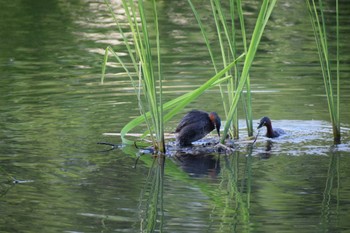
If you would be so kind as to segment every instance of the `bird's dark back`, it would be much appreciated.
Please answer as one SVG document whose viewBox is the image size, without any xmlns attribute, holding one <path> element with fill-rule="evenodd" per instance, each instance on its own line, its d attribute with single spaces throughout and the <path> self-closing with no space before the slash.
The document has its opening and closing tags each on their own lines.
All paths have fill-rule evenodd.
<svg viewBox="0 0 350 233">
<path fill-rule="evenodd" d="M 189 112 L 182 118 L 182 119 L 176 129 L 175 132 L 179 132 L 185 127 L 189 125 L 195 124 L 199 127 L 213 126 L 209 128 L 215 129 L 213 123 L 210 121 L 209 114 L 206 112 L 198 110 L 193 110 Z"/>
</svg>

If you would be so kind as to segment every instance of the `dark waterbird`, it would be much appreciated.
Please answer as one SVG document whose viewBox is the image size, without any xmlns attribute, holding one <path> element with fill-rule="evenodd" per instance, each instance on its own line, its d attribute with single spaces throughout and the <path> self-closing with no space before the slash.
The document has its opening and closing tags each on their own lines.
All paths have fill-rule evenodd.
<svg viewBox="0 0 350 233">
<path fill-rule="evenodd" d="M 256 128 L 258 129 L 262 128 L 264 125 L 267 129 L 267 131 L 265 136 L 271 138 L 279 137 L 281 135 L 286 133 L 281 129 L 277 128 L 273 129 L 271 121 L 267 116 L 266 118 L 266 116 L 261 119 L 258 127 Z"/>
<path fill-rule="evenodd" d="M 208 113 L 203 111 L 196 110 L 192 110 L 186 114 L 180 122 L 175 131 L 176 135 L 177 143 L 181 146 L 190 146 L 192 142 L 196 141 L 204 137 L 216 128 L 217 132 L 220 138 L 220 133 L 221 121 L 219 117 L 216 112 L 212 112 Z"/>
</svg>

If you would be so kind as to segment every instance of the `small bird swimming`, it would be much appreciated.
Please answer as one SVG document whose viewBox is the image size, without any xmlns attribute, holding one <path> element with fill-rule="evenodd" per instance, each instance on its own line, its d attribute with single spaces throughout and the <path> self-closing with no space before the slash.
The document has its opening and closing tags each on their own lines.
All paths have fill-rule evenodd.
<svg viewBox="0 0 350 233">
<path fill-rule="evenodd" d="M 261 119 L 258 127 L 256 128 L 258 129 L 263 128 L 261 127 L 266 126 L 267 130 L 267 132 L 265 136 L 271 138 L 279 137 L 281 135 L 286 133 L 281 129 L 277 128 L 273 129 L 272 126 L 271 120 L 267 117 L 266 116 Z"/>
<path fill-rule="evenodd" d="M 191 146 L 193 142 L 198 140 L 204 137 L 216 128 L 219 137 L 220 137 L 221 118 L 218 116 L 216 112 L 212 112 L 208 113 L 203 111 L 197 110 L 192 110 L 186 114 L 182 119 L 175 130 L 177 143 L 182 147 L 187 146 Z"/>
</svg>

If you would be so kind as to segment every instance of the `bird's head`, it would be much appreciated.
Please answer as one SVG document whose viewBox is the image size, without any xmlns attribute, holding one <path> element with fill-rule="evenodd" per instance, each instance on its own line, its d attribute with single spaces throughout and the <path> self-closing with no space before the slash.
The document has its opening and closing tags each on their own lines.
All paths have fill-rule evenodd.
<svg viewBox="0 0 350 233">
<path fill-rule="evenodd" d="M 256 128 L 259 129 L 264 126 L 271 125 L 271 120 L 267 117 L 266 116 L 264 117 L 260 120 L 259 126 Z"/>
<path fill-rule="evenodd" d="M 219 138 L 220 136 L 220 130 L 221 124 L 221 120 L 217 113 L 215 112 L 211 112 L 209 115 L 209 117 L 213 124 L 214 124 L 217 131 Z"/>
</svg>

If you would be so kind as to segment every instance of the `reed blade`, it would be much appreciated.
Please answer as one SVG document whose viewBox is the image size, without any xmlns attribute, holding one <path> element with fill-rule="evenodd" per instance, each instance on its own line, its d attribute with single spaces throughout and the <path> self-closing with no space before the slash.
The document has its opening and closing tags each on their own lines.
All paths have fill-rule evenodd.
<svg viewBox="0 0 350 233">
<path fill-rule="evenodd" d="M 339 144 L 341 139 L 340 118 L 340 77 L 339 54 L 339 9 L 338 0 L 336 0 L 336 82 L 337 86 L 334 94 L 332 82 L 333 82 L 332 73 L 331 61 L 329 50 L 326 29 L 326 21 L 324 13 L 324 9 L 322 0 L 319 0 L 317 6 L 314 0 L 306 0 L 307 7 L 309 11 L 310 18 L 311 24 L 313 30 L 321 68 L 325 90 L 327 99 L 328 107 L 329 112 L 332 125 L 333 132 L 333 136 L 335 144 Z"/>
<path fill-rule="evenodd" d="M 264 0 L 261 7 L 255 26 L 251 40 L 245 59 L 244 65 L 242 71 L 237 88 L 235 93 L 234 98 L 231 104 L 230 110 L 228 114 L 227 120 L 224 127 L 224 131 L 221 137 L 221 143 L 224 143 L 235 112 L 237 108 L 237 105 L 247 81 L 249 73 L 249 71 L 253 61 L 263 33 L 266 25 L 274 7 L 276 3 L 276 0 L 268 1 L 269 0 Z"/>
</svg>

